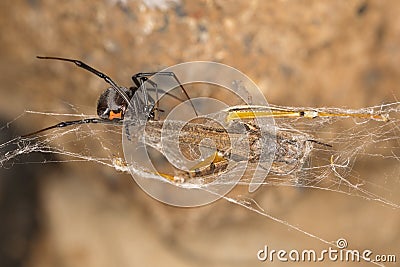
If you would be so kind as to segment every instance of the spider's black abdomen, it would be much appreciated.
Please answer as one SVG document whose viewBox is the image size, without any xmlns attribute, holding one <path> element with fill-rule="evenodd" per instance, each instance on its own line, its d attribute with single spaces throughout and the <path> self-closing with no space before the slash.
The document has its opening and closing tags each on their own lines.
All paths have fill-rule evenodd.
<svg viewBox="0 0 400 267">
<path fill-rule="evenodd" d="M 117 91 L 111 87 L 103 92 L 100 96 L 98 100 L 97 109 L 97 113 L 100 118 L 108 120 L 119 119 L 123 119 L 123 116 L 127 108 L 127 103 Z M 126 95 L 131 95 L 128 89 L 122 88 L 128 94 Z M 120 114 L 120 116 L 115 116 L 115 114 Z"/>
</svg>

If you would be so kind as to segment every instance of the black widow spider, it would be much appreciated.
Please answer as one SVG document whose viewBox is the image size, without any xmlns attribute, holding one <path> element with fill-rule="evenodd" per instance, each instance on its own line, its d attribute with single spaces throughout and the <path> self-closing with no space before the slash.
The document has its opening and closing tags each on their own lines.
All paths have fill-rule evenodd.
<svg viewBox="0 0 400 267">
<path fill-rule="evenodd" d="M 194 106 L 189 96 L 177 77 L 173 72 L 158 72 L 138 73 L 132 76 L 132 80 L 134 85 L 128 88 L 117 85 L 110 77 L 79 60 L 58 57 L 36 56 L 40 59 L 47 59 L 71 62 L 80 67 L 96 75 L 101 78 L 111 86 L 100 95 L 97 105 L 97 110 L 98 118 L 92 118 L 62 122 L 22 136 L 20 137 L 27 137 L 49 130 L 57 128 L 61 128 L 73 125 L 93 123 L 105 123 L 118 124 L 122 122 L 128 107 L 133 109 L 136 114 L 144 115 L 147 120 L 155 120 L 155 112 L 164 110 L 158 109 L 158 98 L 156 102 L 148 93 L 149 90 L 155 90 L 157 99 L 159 91 L 178 100 L 183 102 L 183 100 L 158 88 L 156 83 L 150 80 L 150 77 L 156 74 L 170 76 L 176 80 L 185 96 L 190 102 L 196 116 L 198 115 Z M 147 88 L 143 85 L 147 82 L 154 87 L 152 88 Z M 140 88 L 142 96 L 140 97 L 138 92 Z"/>
</svg>

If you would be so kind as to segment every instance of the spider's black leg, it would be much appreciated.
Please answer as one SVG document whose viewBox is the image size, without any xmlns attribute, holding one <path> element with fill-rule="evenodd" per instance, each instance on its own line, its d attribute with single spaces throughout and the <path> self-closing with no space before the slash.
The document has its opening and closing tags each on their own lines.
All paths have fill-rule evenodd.
<svg viewBox="0 0 400 267">
<path fill-rule="evenodd" d="M 194 105 L 190 97 L 184 88 L 182 84 L 178 78 L 175 74 L 174 72 L 158 72 L 158 74 L 170 76 L 174 78 L 175 80 L 179 85 L 182 91 L 185 95 L 186 97 L 189 101 L 191 105 L 196 116 L 198 116 L 197 110 L 196 110 Z"/>
<path fill-rule="evenodd" d="M 310 139 L 306 140 L 306 141 L 314 143 L 320 145 L 328 147 L 333 147 L 332 145 L 324 143 L 323 142 L 311 139 Z"/>
<path fill-rule="evenodd" d="M 184 102 L 185 100 L 174 95 L 160 88 L 156 87 L 157 88 L 146 88 L 147 91 L 152 91 L 157 93 L 156 91 L 160 92 L 160 94 L 169 96 L 170 97 L 180 102 Z M 164 112 L 164 110 L 158 107 L 158 100 L 156 103 L 157 105 L 157 107 L 153 108 L 157 110 L 157 111 Z M 134 95 L 137 89 L 138 88 L 132 87 L 130 88 L 136 89 L 133 94 Z"/>
<path fill-rule="evenodd" d="M 182 91 L 185 95 L 186 97 L 189 101 L 197 117 L 198 115 L 198 114 L 188 94 L 181 83 L 178 78 L 175 74 L 174 72 L 150 72 L 146 73 L 138 73 L 133 76 L 132 79 L 137 86 L 137 82 L 141 79 L 144 78 L 146 79 L 142 81 L 146 81 L 149 82 L 152 86 L 157 85 L 148 78 L 156 74 L 158 74 L 173 77 L 175 80 L 179 85 Z M 157 95 L 157 90 L 156 93 Z"/>
<path fill-rule="evenodd" d="M 116 122 L 114 121 L 105 120 L 98 118 L 90 118 L 86 119 L 61 122 L 57 124 L 50 126 L 34 132 L 20 136 L 23 138 L 38 134 L 39 133 L 53 129 L 58 128 L 62 128 L 67 127 L 72 125 L 87 124 L 94 123 L 113 124 Z"/>
<path fill-rule="evenodd" d="M 180 102 L 184 102 L 185 100 L 167 92 L 165 90 L 158 88 L 157 89 L 161 94 L 165 95 L 164 94 Z M 147 88 L 148 91 L 155 91 L 156 89 L 154 88 Z"/>
<path fill-rule="evenodd" d="M 128 141 L 132 141 L 131 136 L 131 135 L 128 125 L 125 125 L 124 129 L 125 127 L 125 133 L 128 140 Z"/>
<path fill-rule="evenodd" d="M 42 59 L 48 59 L 64 61 L 71 62 L 78 66 L 79 67 L 84 69 L 96 75 L 112 86 L 121 96 L 126 102 L 130 107 L 131 103 L 130 105 L 130 99 L 127 95 L 110 77 L 103 73 L 97 70 L 83 62 L 79 60 L 65 58 L 57 57 L 37 56 L 37 58 Z"/>
</svg>

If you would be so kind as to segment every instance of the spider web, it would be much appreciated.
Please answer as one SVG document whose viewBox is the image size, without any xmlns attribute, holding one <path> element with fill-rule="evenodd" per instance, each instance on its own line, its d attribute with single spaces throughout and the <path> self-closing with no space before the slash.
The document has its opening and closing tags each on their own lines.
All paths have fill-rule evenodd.
<svg viewBox="0 0 400 267">
<path fill-rule="evenodd" d="M 287 220 L 274 215 L 270 210 L 271 204 L 266 203 L 268 188 L 284 187 L 320 191 L 350 198 L 377 204 L 384 209 L 389 208 L 397 213 L 399 208 L 400 167 L 400 102 L 387 104 L 355 110 L 340 108 L 320 108 L 319 111 L 353 114 L 357 113 L 386 114 L 389 118 L 388 122 L 348 117 L 321 117 L 312 119 L 298 118 L 276 119 L 277 129 L 297 133 L 310 139 L 317 141 L 306 154 L 304 162 L 292 172 L 270 174 L 261 184 L 261 188 L 251 195 L 245 190 L 233 190 L 229 195 L 219 196 L 227 201 L 245 208 L 251 212 L 272 220 L 328 245 L 337 246 L 334 242 L 320 236 L 309 229 L 305 229 Z M 124 159 L 122 149 L 122 127 L 111 125 L 81 125 L 44 132 L 27 138 L 17 137 L 1 144 L 0 166 L 4 168 L 18 168 L 18 164 L 34 164 L 19 160 L 21 155 L 38 152 L 58 155 L 56 162 L 93 162 L 123 172 L 130 172 Z M 66 114 L 27 111 L 3 127 L 18 123 L 26 117 L 51 117 L 59 121 L 71 119 L 93 117 L 88 115 Z M 162 184 L 170 182 L 161 176 L 137 170 L 138 175 L 143 175 L 150 179 L 156 179 Z M 236 186 L 246 188 L 251 182 L 245 176 Z M 37 163 L 41 164 L 55 161 L 45 160 Z M 380 263 L 372 263 L 381 266 L 386 266 Z M 226 179 L 223 183 L 231 183 Z M 203 190 L 209 190 L 204 185 Z"/>
</svg>

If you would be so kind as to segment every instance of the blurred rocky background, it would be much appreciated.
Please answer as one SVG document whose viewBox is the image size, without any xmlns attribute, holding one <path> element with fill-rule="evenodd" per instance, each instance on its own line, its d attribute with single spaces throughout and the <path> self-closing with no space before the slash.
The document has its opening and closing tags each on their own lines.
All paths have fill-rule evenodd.
<svg viewBox="0 0 400 267">
<path fill-rule="evenodd" d="M 396 101 L 399 97 L 400 67 L 400 2 L 375 0 L 333 1 L 264 1 L 260 0 L 240 1 L 205 0 L 200 1 L 132 0 L 103 0 L 99 1 L 1 0 L 0 5 L 0 113 L 4 126 L 27 110 L 62 113 L 71 113 L 71 105 L 79 108 L 78 113 L 95 114 L 97 97 L 107 87 L 102 80 L 69 64 L 36 60 L 37 55 L 59 56 L 80 59 L 108 74 L 122 85 L 129 85 L 132 73 L 156 71 L 168 66 L 186 61 L 205 60 L 220 62 L 241 70 L 257 83 L 271 104 L 295 106 L 329 106 L 357 108 Z M 264 264 L 257 261 L 255 253 L 266 244 L 275 249 L 326 249 L 327 245 L 276 222 L 222 200 L 205 207 L 189 209 L 174 208 L 160 203 L 143 193 L 130 176 L 98 164 L 86 162 L 61 162 L 44 164 L 18 164 L 0 171 L 0 266 L 226 266 L 258 266 Z M 398 253 L 400 249 L 399 210 L 380 205 L 375 202 L 328 192 L 279 188 L 277 193 L 272 189 L 264 191 L 263 202 L 267 212 L 329 241 L 346 238 L 351 248 L 370 249 L 377 253 Z M 15 122 L 12 129 L 1 128 L 2 143 L 11 136 L 36 130 L 54 123 L 50 118 L 31 114 Z M 384 171 L 366 170 L 390 182 L 390 174 L 400 171 L 390 164 Z M 399 192 L 398 174 L 392 190 Z M 37 162 L 37 154 L 22 160 Z M 333 266 L 360 266 L 356 264 L 338 263 Z M 278 261 L 268 266 L 281 266 Z M 309 266 L 305 262 L 295 266 Z"/>
</svg>

